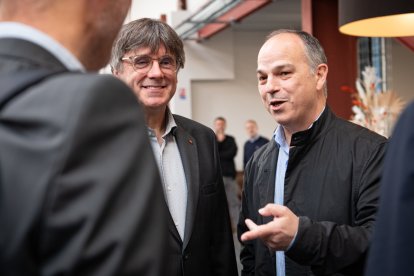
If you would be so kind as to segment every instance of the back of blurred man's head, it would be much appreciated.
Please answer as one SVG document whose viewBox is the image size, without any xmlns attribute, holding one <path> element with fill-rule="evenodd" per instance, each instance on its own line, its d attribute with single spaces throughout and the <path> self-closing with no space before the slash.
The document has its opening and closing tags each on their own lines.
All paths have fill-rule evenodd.
<svg viewBox="0 0 414 276">
<path fill-rule="evenodd" d="M 97 70 L 106 65 L 109 60 L 112 44 L 118 33 L 125 19 L 127 13 L 131 5 L 131 0 L 24 0 L 0 0 L 0 21 L 8 21 L 17 22 L 31 26 L 45 33 L 56 40 L 75 55 L 87 70 Z"/>
</svg>

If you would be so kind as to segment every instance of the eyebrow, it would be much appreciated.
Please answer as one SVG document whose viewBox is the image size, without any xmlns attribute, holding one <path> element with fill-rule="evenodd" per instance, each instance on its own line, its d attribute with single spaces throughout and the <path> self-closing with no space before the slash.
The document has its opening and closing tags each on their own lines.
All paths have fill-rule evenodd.
<svg viewBox="0 0 414 276">
<path fill-rule="evenodd" d="M 148 57 L 152 58 L 152 55 L 154 54 L 139 54 L 137 55 L 133 55 L 130 57 Z M 173 56 L 168 54 L 163 54 L 165 55 L 161 55 L 159 58 L 169 57 L 173 58 Z"/>
<path fill-rule="evenodd" d="M 284 64 L 278 65 L 271 68 L 271 71 L 279 71 L 285 68 L 294 68 L 294 65 L 290 63 L 286 63 Z M 256 69 L 257 74 L 266 74 L 263 71 L 258 68 L 257 71 Z"/>
</svg>

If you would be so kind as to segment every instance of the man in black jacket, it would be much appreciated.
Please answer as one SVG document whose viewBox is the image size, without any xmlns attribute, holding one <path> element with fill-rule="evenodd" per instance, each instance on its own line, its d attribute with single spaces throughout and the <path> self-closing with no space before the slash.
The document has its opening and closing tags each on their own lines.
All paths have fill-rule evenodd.
<svg viewBox="0 0 414 276">
<path fill-rule="evenodd" d="M 242 275 L 361 275 L 372 232 L 378 200 L 378 190 L 386 142 L 385 138 L 366 129 L 336 117 L 326 104 L 326 79 L 328 71 L 326 56 L 318 40 L 305 32 L 289 30 L 281 30 L 271 33 L 259 52 L 257 74 L 259 90 L 265 107 L 279 125 L 271 142 L 257 151 L 246 167 L 242 207 L 238 228 L 239 237 L 245 246 L 241 254 L 241 261 L 243 265 Z"/>
<path fill-rule="evenodd" d="M 125 84 L 113 77 L 84 72 L 98 70 L 108 61 L 112 44 L 132 2 L 128 0 L 35 0 L 0 0 L 0 117 L 0 275 L 142 275 L 163 276 L 162 268 L 165 262 L 166 224 L 166 213 L 158 170 L 149 144 L 142 111 L 132 92 Z M 22 80 L 40 72 L 57 73 L 22 91 L 15 97 L 6 97 L 13 88 L 23 85 Z"/>
<path fill-rule="evenodd" d="M 166 220 L 169 233 L 169 242 L 164 246 L 169 258 L 164 264 L 169 276 L 195 275 L 200 276 L 236 276 L 237 271 L 233 240 L 222 177 L 217 145 L 213 131 L 200 123 L 172 113 L 168 105 L 176 91 L 179 69 L 184 67 L 185 57 L 183 44 L 178 35 L 169 25 L 161 21 L 147 18 L 131 21 L 123 27 L 112 49 L 111 65 L 113 74 L 129 85 L 133 90 L 139 102 L 143 105 L 148 134 L 161 174 L 165 197 L 165 202 L 170 212 Z M 153 213 L 154 218 L 159 214 Z"/>
</svg>

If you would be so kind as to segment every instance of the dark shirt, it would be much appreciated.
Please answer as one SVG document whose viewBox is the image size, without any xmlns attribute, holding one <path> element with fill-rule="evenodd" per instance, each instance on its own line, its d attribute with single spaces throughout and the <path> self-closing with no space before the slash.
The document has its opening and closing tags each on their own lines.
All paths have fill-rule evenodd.
<svg viewBox="0 0 414 276">
<path fill-rule="evenodd" d="M 262 146 L 269 142 L 269 141 L 267 138 L 260 136 L 252 142 L 250 139 L 245 142 L 244 147 L 244 158 L 243 160 L 244 166 L 245 168 L 248 161 L 249 161 L 254 152 Z"/>
<path fill-rule="evenodd" d="M 226 177 L 231 177 L 235 178 L 236 174 L 234 159 L 237 153 L 237 146 L 234 137 L 227 135 L 226 135 L 224 140 L 220 142 L 218 141 L 217 140 L 218 145 L 218 149 L 219 153 L 221 166 L 222 170 L 222 175 Z"/>
</svg>

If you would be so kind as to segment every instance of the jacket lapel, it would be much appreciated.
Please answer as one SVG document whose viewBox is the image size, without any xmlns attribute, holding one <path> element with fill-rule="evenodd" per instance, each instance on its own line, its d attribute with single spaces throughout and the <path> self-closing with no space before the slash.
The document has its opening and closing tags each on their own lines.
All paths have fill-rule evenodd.
<svg viewBox="0 0 414 276">
<path fill-rule="evenodd" d="M 176 227 L 173 219 L 171 214 L 167 203 L 166 198 L 165 199 L 163 202 L 167 211 L 168 215 L 167 216 L 168 224 L 167 222 L 168 228 L 168 230 L 173 238 L 177 243 L 181 245 L 182 243 L 181 237 L 180 236 Z M 165 196 L 165 191 L 164 194 Z"/>
<path fill-rule="evenodd" d="M 168 213 L 168 217 L 167 215 L 168 221 L 168 229 L 173 238 L 177 241 L 177 243 L 181 245 L 182 243 L 182 241 L 177 229 L 174 222 L 168 207 L 167 203 L 164 200 L 165 204 L 166 209 L 167 207 Z"/>
<path fill-rule="evenodd" d="M 187 183 L 188 194 L 186 216 L 185 235 L 184 233 L 183 250 L 184 250 L 191 236 L 193 226 L 196 214 L 196 209 L 198 201 L 199 195 L 199 165 L 198 167 L 199 162 L 198 158 L 197 145 L 195 139 L 179 126 L 177 126 L 175 137 L 177 142 L 181 158 L 183 165 Z"/>
</svg>

